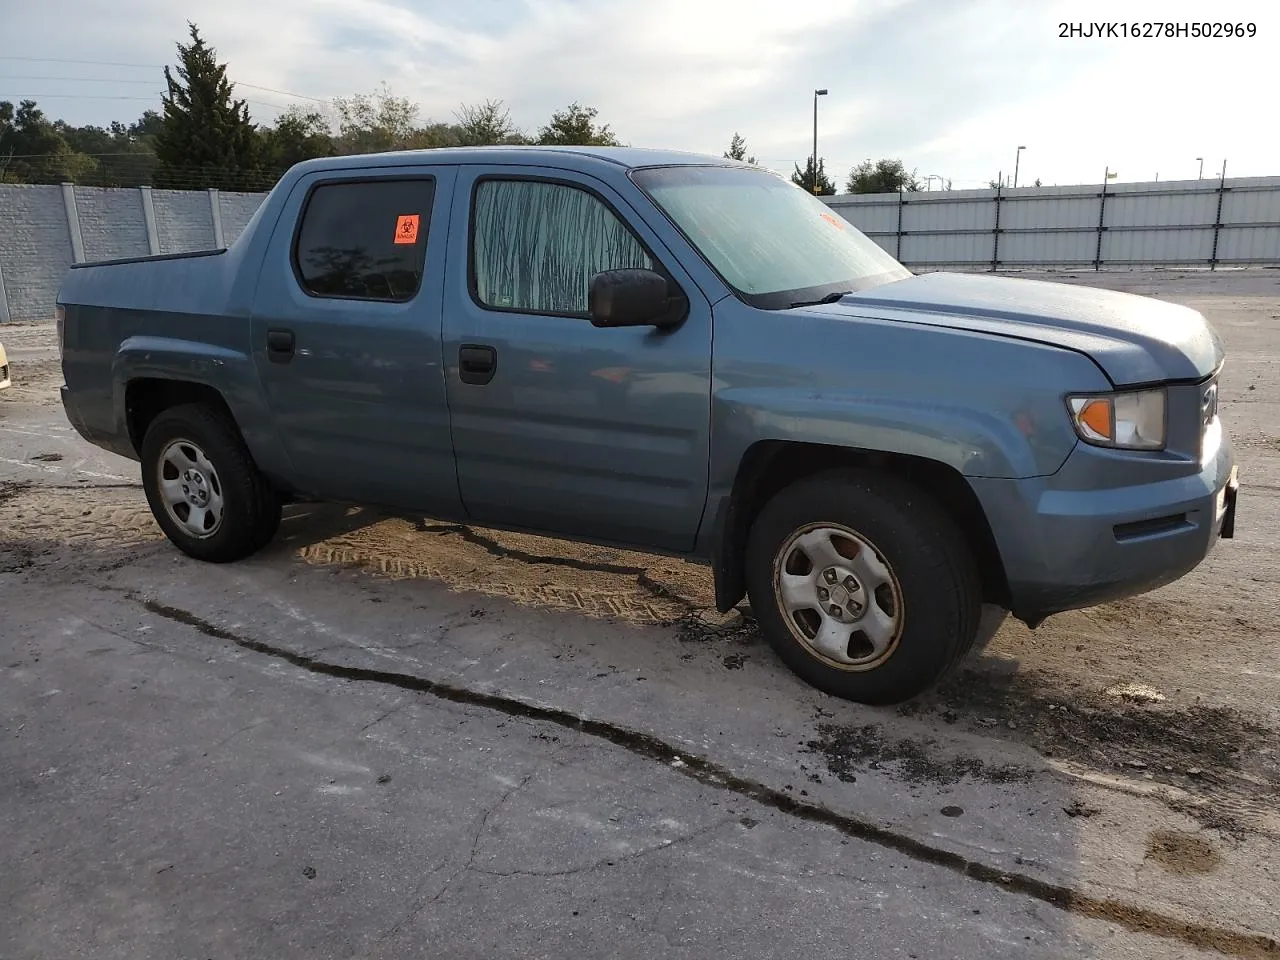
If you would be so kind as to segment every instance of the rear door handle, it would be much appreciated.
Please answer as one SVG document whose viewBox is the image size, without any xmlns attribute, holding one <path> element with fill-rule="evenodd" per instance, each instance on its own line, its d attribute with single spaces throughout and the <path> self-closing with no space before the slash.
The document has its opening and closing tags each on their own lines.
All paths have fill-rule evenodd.
<svg viewBox="0 0 1280 960">
<path fill-rule="evenodd" d="M 463 383 L 482 385 L 489 383 L 495 375 L 497 363 L 495 349 L 487 345 L 462 344 L 459 350 L 459 377 Z"/>
<path fill-rule="evenodd" d="M 269 329 L 267 333 L 267 351 L 269 361 L 277 363 L 288 363 L 293 357 L 295 340 L 293 331 L 285 329 Z"/>
</svg>

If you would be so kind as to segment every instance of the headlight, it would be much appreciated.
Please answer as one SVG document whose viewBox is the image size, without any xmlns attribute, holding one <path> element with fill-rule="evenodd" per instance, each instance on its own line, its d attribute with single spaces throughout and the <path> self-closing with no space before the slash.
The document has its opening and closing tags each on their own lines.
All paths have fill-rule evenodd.
<svg viewBox="0 0 1280 960">
<path fill-rule="evenodd" d="M 1067 400 L 1073 426 L 1083 440 L 1096 445 L 1123 449 L 1156 450 L 1164 448 L 1166 437 L 1166 391 L 1162 389 L 1085 396 L 1069 396 Z"/>
</svg>

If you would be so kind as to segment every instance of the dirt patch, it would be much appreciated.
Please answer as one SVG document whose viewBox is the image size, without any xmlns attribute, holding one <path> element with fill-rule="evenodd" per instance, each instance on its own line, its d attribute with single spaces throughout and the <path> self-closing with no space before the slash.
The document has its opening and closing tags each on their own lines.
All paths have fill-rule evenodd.
<svg viewBox="0 0 1280 960">
<path fill-rule="evenodd" d="M 28 481 L 0 481 L 0 506 L 16 498 L 28 490 L 33 485 Z"/>
<path fill-rule="evenodd" d="M 28 361 L 11 359 L 11 387 L 0 394 L 0 402 L 4 401 L 51 406 L 59 404 L 58 388 L 63 382 L 61 361 L 57 358 Z"/>
<path fill-rule="evenodd" d="M 1149 835 L 1146 847 L 1146 857 L 1170 872 L 1180 875 L 1200 875 L 1213 872 L 1221 863 L 1221 856 L 1213 845 L 1198 835 L 1174 830 L 1156 830 Z"/>
<path fill-rule="evenodd" d="M 974 756 L 939 757 L 933 739 L 890 739 L 875 725 L 854 726 L 821 722 L 817 728 L 817 737 L 806 744 L 806 750 L 822 757 L 829 772 L 844 782 L 855 782 L 857 773 L 889 767 L 904 781 L 915 784 L 926 783 L 949 785 L 966 778 L 998 783 L 1026 780 L 1032 776 L 1031 771 L 1021 767 L 989 765 Z"/>
<path fill-rule="evenodd" d="M 1063 679 L 1031 673 L 998 673 L 966 668 L 918 702 L 922 714 L 936 713 L 974 731 L 1027 743 L 1045 755 L 1174 786 L 1193 794 L 1206 794 L 1219 799 L 1212 805 L 1184 804 L 1185 811 L 1204 824 L 1229 831 L 1252 812 L 1273 808 L 1280 797 L 1280 761 L 1276 749 L 1276 731 L 1233 708 L 1200 704 L 1180 707 L 1142 697 L 1125 697 L 1087 689 L 1078 683 L 1070 693 L 1062 692 Z"/>
</svg>

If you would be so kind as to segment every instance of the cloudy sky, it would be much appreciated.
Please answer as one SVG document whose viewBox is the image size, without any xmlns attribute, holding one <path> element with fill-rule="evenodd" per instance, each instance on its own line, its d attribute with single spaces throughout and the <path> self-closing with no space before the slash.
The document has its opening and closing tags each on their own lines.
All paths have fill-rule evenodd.
<svg viewBox="0 0 1280 960">
<path fill-rule="evenodd" d="M 1226 162 L 1231 176 L 1280 175 L 1280 125 L 1275 122 L 1275 79 L 1280 69 L 1280 5 L 1271 0 L 1109 0 L 834 0 L 808 4 L 726 0 L 282 0 L 44 0 L 0 0 L 0 100 L 35 96 L 47 113 L 78 124 L 133 119 L 159 97 L 160 65 L 171 62 L 190 18 L 217 49 L 257 120 L 269 123 L 283 106 L 374 90 L 381 84 L 422 104 L 422 118 L 449 119 L 459 104 L 500 97 L 528 132 L 571 99 L 595 106 L 626 143 L 720 153 L 737 129 L 763 164 L 787 171 L 811 151 L 813 89 L 829 88 L 819 107 L 819 153 L 840 180 L 862 158 L 898 157 L 920 173 L 950 177 L 955 187 L 978 186 L 1012 168 L 1017 145 L 1024 145 L 1019 183 L 1099 182 L 1107 165 L 1124 181 L 1195 178 L 1203 156 L 1206 177 Z M 1257 35 L 1242 39 L 1059 38 L 1060 22 L 1254 22 Z"/>
</svg>

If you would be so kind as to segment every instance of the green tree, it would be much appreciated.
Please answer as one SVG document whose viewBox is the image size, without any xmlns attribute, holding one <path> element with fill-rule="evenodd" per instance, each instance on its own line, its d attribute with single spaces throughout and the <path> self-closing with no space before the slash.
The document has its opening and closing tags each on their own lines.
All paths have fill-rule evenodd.
<svg viewBox="0 0 1280 960">
<path fill-rule="evenodd" d="M 420 106 L 406 98 L 394 96 L 384 83 L 381 89 L 371 94 L 359 94 L 334 100 L 334 106 L 338 115 L 338 140 L 336 145 L 340 154 L 359 154 L 409 149 L 426 145 L 420 142 L 422 133 L 416 125 Z"/>
<path fill-rule="evenodd" d="M 735 131 L 728 150 L 723 154 L 724 158 L 743 161 L 752 165 L 757 165 L 756 157 L 747 157 L 745 138 L 741 137 L 739 133 Z"/>
<path fill-rule="evenodd" d="M 15 108 L 10 101 L 0 101 L 0 182 L 41 183 L 80 182 L 90 176 L 98 166 L 94 159 L 74 149 L 56 125 L 48 119 L 33 100 L 24 100 Z"/>
<path fill-rule="evenodd" d="M 827 196 L 836 194 L 836 188 L 834 184 L 825 172 L 825 162 L 819 159 L 815 178 L 814 159 L 810 155 L 806 162 L 806 169 L 802 172 L 797 163 L 791 181 L 812 194 Z"/>
<path fill-rule="evenodd" d="M 852 194 L 874 194 L 921 190 L 914 170 L 908 171 L 902 161 L 897 159 L 882 159 L 874 162 L 868 160 L 861 163 L 851 170 L 846 185 L 847 191 Z"/>
<path fill-rule="evenodd" d="M 133 187 L 151 183 L 157 164 L 154 150 L 155 136 L 153 131 L 161 119 L 155 111 L 148 111 L 137 122 L 127 125 L 116 120 L 106 128 L 93 125 L 74 127 L 61 120 L 54 121 L 54 127 L 74 150 L 93 158 L 97 167 L 86 181 L 98 186 Z"/>
<path fill-rule="evenodd" d="M 226 76 L 226 65 L 217 62 L 215 50 L 204 42 L 195 23 L 188 23 L 191 44 L 177 44 L 179 59 L 176 79 L 168 65 L 163 69 L 168 91 L 162 96 L 163 123 L 156 137 L 155 151 L 159 162 L 156 174 L 156 185 L 189 188 L 216 187 L 241 190 L 258 190 L 266 185 L 261 168 L 261 139 L 243 100 L 232 100 L 232 85 Z"/>
<path fill-rule="evenodd" d="M 273 178 L 278 178 L 294 165 L 309 159 L 335 155 L 336 150 L 328 119 L 319 110 L 291 107 L 278 117 L 275 125 L 262 131 L 264 159 L 264 166 Z"/>
<path fill-rule="evenodd" d="M 538 131 L 536 142 L 545 145 L 576 145 L 621 146 L 620 142 L 607 124 L 598 126 L 595 121 L 599 111 L 593 107 L 584 107 L 575 101 L 566 108 L 553 114 L 549 123 Z"/>
<path fill-rule="evenodd" d="M 516 144 L 525 142 L 525 137 L 510 118 L 509 111 L 501 100 L 488 100 L 478 105 L 463 105 L 456 113 L 456 137 L 459 144 L 466 146 Z"/>
</svg>

